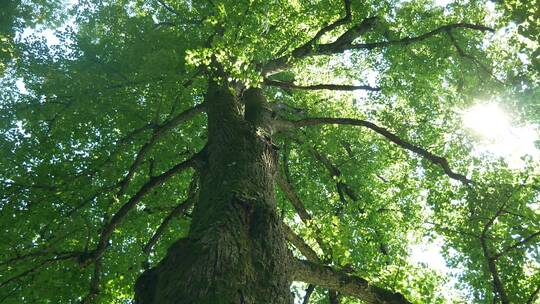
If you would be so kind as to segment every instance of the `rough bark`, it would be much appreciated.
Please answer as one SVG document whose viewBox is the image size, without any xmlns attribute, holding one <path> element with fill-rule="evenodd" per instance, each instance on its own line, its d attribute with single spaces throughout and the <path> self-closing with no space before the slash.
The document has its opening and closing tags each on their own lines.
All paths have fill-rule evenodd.
<svg viewBox="0 0 540 304">
<path fill-rule="evenodd" d="M 270 298 L 272 303 L 291 303 L 289 266 L 291 257 L 285 243 L 284 233 L 276 213 L 273 184 L 277 168 L 277 155 L 271 140 L 271 131 L 268 123 L 266 101 L 258 89 L 251 89 L 244 93 L 243 100 L 231 93 L 227 86 L 210 83 L 206 99 L 208 118 L 208 143 L 201 172 L 199 200 L 196 204 L 188 237 L 179 240 L 169 249 L 165 258 L 155 267 L 145 272 L 138 280 L 136 286 L 136 303 L 143 304 L 157 303 L 161 304 L 178 303 L 267 303 Z M 245 104 L 245 118 L 242 104 Z"/>
<path fill-rule="evenodd" d="M 390 304 L 404 304 L 411 303 L 402 294 L 394 292 L 372 285 L 363 278 L 339 271 L 327 266 L 320 265 L 309 261 L 301 260 L 295 260 L 293 264 L 295 269 L 294 274 L 295 280 L 298 280 L 316 285 L 321 287 L 340 292 L 344 294 L 354 296 L 362 300 L 367 303 Z"/>
<path fill-rule="evenodd" d="M 285 243 L 286 235 L 291 236 L 276 214 L 274 183 L 277 179 L 277 148 L 272 142 L 273 125 L 277 122 L 260 89 L 249 89 L 239 96 L 228 86 L 210 82 L 205 102 L 208 119 L 208 141 L 206 147 L 197 156 L 200 179 L 199 195 L 194 209 L 189 235 L 171 246 L 163 260 L 140 276 L 135 286 L 136 304 L 213 303 L 239 304 L 262 303 L 289 304 L 293 302 L 289 288 L 292 280 L 297 279 L 348 295 L 355 296 L 369 303 L 409 303 L 400 295 L 369 284 L 364 278 L 349 275 L 315 263 L 298 263 L 292 256 Z"/>
</svg>

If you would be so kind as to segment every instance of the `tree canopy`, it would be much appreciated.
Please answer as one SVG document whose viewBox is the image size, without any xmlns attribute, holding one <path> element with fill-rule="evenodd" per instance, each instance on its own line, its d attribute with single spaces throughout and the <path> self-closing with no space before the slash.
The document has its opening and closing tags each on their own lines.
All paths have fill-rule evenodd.
<svg viewBox="0 0 540 304">
<path fill-rule="evenodd" d="M 162 260 L 171 244 L 188 233 L 199 188 L 198 155 L 204 150 L 208 139 L 207 90 L 217 74 L 233 89 L 262 88 L 274 121 L 271 143 L 279 155 L 279 173 L 276 178 L 277 206 L 293 254 L 301 260 L 291 289 L 299 303 L 387 303 L 373 299 L 388 293 L 400 294 L 411 303 L 538 303 L 540 287 L 540 161 L 533 156 L 523 156 L 518 167 L 481 147 L 487 141 L 465 127 L 462 113 L 479 102 L 497 101 L 519 125 L 532 125 L 540 118 L 540 24 L 538 2 L 443 1 L 269 0 L 232 1 L 113 0 L 43 1 L 12 1 L 0 13 L 0 141 L 0 222 L 3 240 L 0 245 L 0 303 L 131 303 L 136 277 Z M 441 251 L 453 274 L 431 268 L 429 263 L 413 262 L 413 246 L 425 242 Z M 245 120 L 253 118 L 246 105 Z"/>
</svg>

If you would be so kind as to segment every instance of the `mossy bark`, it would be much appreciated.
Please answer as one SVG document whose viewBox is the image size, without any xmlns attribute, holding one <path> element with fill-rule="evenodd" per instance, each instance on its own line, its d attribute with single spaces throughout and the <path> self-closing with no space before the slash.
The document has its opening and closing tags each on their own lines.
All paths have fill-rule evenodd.
<svg viewBox="0 0 540 304">
<path fill-rule="evenodd" d="M 290 281 L 289 266 L 290 256 L 276 211 L 273 185 L 277 167 L 277 155 L 270 139 L 271 128 L 266 117 L 265 100 L 259 89 L 251 89 L 244 93 L 243 102 L 225 85 L 210 83 L 206 98 L 208 118 L 208 142 L 205 160 L 200 173 L 201 182 L 199 200 L 196 204 L 188 237 L 177 241 L 169 250 L 166 256 L 156 267 L 145 272 L 138 280 L 136 286 L 136 303 L 143 304 L 200 303 L 263 303 L 290 304 L 292 300 L 289 290 Z M 243 104 L 246 104 L 246 113 L 258 118 L 244 117 Z"/>
</svg>

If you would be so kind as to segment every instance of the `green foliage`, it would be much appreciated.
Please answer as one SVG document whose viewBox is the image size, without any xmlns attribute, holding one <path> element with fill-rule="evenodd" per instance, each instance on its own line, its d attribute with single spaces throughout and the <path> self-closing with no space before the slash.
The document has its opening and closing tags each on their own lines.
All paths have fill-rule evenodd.
<svg viewBox="0 0 540 304">
<path fill-rule="evenodd" d="M 451 181 L 438 166 L 362 127 L 326 125 L 277 135 L 275 139 L 282 157 L 282 169 L 313 218 L 310 223 L 302 223 L 282 192 L 277 193 L 281 215 L 327 263 L 360 276 L 381 287 L 402 293 L 414 303 L 442 303 L 457 302 L 492 303 L 496 295 L 487 261 L 494 257 L 510 303 L 525 303 L 540 283 L 540 237 L 531 237 L 540 231 L 538 162 L 531 159 L 523 169 L 510 169 L 504 161 L 474 153 L 477 143 L 464 128 L 458 113 L 479 99 L 502 98 L 523 122 L 540 118 L 538 29 L 540 24 L 536 2 L 510 1 L 497 5 L 493 14 L 485 1 L 456 1 L 443 8 L 428 1 L 351 1 L 352 25 L 369 16 L 379 16 L 379 23 L 357 43 L 398 40 L 423 34 L 443 25 L 462 22 L 492 26 L 499 32 L 493 35 L 467 29 L 454 29 L 415 43 L 291 60 L 289 70 L 273 75 L 271 79 L 300 85 L 373 83 L 382 90 L 361 94 L 339 91 L 306 91 L 265 86 L 260 71 L 261 65 L 289 53 L 313 37 L 319 29 L 344 16 L 342 2 L 329 0 L 211 1 L 102 1 L 82 0 L 72 7 L 60 1 L 13 1 L 0 9 L 0 131 L 0 222 L 2 229 L 0 249 L 0 303 L 77 303 L 90 292 L 94 267 L 79 264 L 82 256 L 98 246 L 100 232 L 116 211 L 148 181 L 203 148 L 206 142 L 206 117 L 201 113 L 154 139 L 156 128 L 203 101 L 211 64 L 221 65 L 230 82 L 263 87 L 270 104 L 282 103 L 299 110 L 281 115 L 292 120 L 307 117 L 345 117 L 363 119 L 379 124 L 403 139 L 447 159 L 452 169 L 473 179 L 474 187 Z M 187 197 L 193 171 L 176 175 L 147 194 L 114 231 L 103 259 L 98 303 L 127 303 L 133 297 L 133 282 L 145 267 L 158 263 L 172 242 L 188 233 L 191 212 L 174 218 L 149 255 L 141 250 L 167 215 Z M 411 246 L 426 238 L 442 241 L 444 255 L 456 272 L 453 278 L 421 264 L 410 262 Z M 54 28 L 60 43 L 52 46 L 36 33 L 23 39 L 20 33 L 27 29 Z M 123 194 L 117 190 L 147 142 L 152 143 Z M 348 28 L 346 24 L 321 37 L 321 43 L 331 42 Z M 317 287 L 310 303 L 328 303 L 326 291 Z M 313 154 L 322 155 L 341 172 L 333 175 Z M 447 291 L 453 279 L 465 290 L 460 296 Z M 355 198 L 339 193 L 338 184 L 354 189 Z M 344 295 L 340 303 L 361 303 Z M 316 240 L 320 237 L 330 249 L 320 248 Z M 23 83 L 27 91 L 17 89 Z"/>
<path fill-rule="evenodd" d="M 15 15 L 15 11 L 20 1 L 10 1 L 8 2 L 3 2 L 0 6 L 0 75 L 2 75 L 5 69 L 8 62 L 13 55 L 13 44 L 12 46 L 14 36 L 13 31 Z"/>
</svg>

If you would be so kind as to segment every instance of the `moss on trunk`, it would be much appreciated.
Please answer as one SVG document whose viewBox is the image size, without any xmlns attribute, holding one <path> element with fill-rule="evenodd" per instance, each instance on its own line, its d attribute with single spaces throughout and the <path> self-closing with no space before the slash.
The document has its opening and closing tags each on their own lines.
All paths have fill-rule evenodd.
<svg viewBox="0 0 540 304">
<path fill-rule="evenodd" d="M 243 103 L 252 112 L 266 110 L 265 106 L 252 110 L 250 106 L 265 103 L 264 96 L 255 90 L 248 91 L 242 104 L 239 97 L 234 96 L 226 85 L 211 83 L 206 97 L 209 126 L 209 136 L 205 162 L 201 170 L 201 192 L 194 211 L 190 232 L 187 238 L 177 241 L 169 250 L 166 256 L 156 267 L 145 272 L 136 283 L 136 304 L 205 303 L 263 303 L 267 302 L 289 304 L 293 301 L 289 292 L 290 278 L 288 271 L 290 258 L 279 218 L 276 214 L 273 184 L 277 168 L 277 156 L 269 136 L 271 130 L 264 120 L 243 119 Z"/>
</svg>

